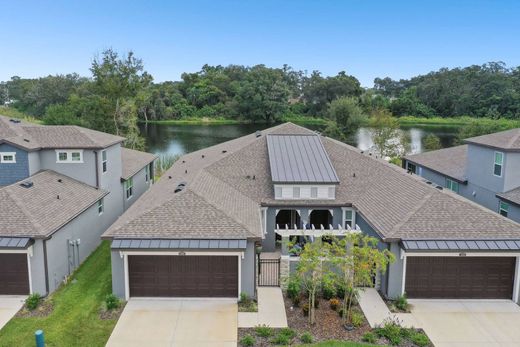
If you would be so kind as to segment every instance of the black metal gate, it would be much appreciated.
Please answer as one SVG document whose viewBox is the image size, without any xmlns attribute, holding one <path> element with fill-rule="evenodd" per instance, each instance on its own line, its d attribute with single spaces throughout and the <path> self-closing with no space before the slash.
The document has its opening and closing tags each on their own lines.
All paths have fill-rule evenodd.
<svg viewBox="0 0 520 347">
<path fill-rule="evenodd" d="M 280 286 L 280 258 L 276 259 L 259 259 L 258 264 L 259 264 L 258 268 L 258 272 L 257 276 L 258 286 Z"/>
</svg>

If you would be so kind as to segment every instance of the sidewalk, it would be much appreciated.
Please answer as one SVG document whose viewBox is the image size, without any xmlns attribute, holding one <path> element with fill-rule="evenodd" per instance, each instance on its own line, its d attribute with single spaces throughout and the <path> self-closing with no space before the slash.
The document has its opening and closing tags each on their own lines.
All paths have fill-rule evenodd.
<svg viewBox="0 0 520 347">
<path fill-rule="evenodd" d="M 266 325 L 272 328 L 280 328 L 287 327 L 287 320 L 282 292 L 280 287 L 258 287 L 258 312 L 238 312 L 238 328 L 251 328 L 260 325 Z"/>
</svg>

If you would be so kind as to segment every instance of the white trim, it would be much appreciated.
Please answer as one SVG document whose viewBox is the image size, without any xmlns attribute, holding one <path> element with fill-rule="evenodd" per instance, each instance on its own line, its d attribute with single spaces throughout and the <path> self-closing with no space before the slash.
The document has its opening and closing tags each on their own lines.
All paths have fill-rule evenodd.
<svg viewBox="0 0 520 347">
<path fill-rule="evenodd" d="M 14 249 L 12 250 L 8 249 L 4 249 L 0 250 L 1 255 L 2 254 L 11 253 L 18 253 L 16 254 L 24 253 L 28 253 L 32 252 L 28 249 L 32 247 L 30 247 L 26 249 Z"/>
<path fill-rule="evenodd" d="M 84 163 L 83 150 L 81 149 L 75 149 L 77 150 L 71 149 L 66 150 L 64 149 L 57 149 L 55 150 L 56 154 L 56 163 L 70 163 L 77 164 Z M 72 153 L 80 153 L 80 160 L 78 161 L 73 161 L 72 158 Z M 60 160 L 59 158 L 59 154 L 61 153 L 67 153 L 67 160 Z"/>
<path fill-rule="evenodd" d="M 106 149 L 101 151 L 101 165 L 102 175 L 106 174 L 108 171 L 108 158 L 107 151 Z M 106 164 L 106 171 L 103 171 L 103 164 Z M 105 160 L 103 160 L 103 153 L 105 153 Z"/>
<path fill-rule="evenodd" d="M 415 257 L 463 257 L 461 256 L 470 257 L 516 257 L 520 256 L 520 251 L 516 252 L 502 252 L 496 250 L 494 254 L 493 251 L 471 252 L 466 252 L 463 251 L 459 252 L 404 252 L 406 257 L 414 256 Z"/>
<path fill-rule="evenodd" d="M 402 276 L 401 291 L 401 295 L 404 295 L 405 291 L 406 275 L 407 259 L 406 254 L 402 254 L 403 266 Z"/>
<path fill-rule="evenodd" d="M 31 272 L 31 264 L 30 259 L 32 255 L 31 252 L 27 252 L 27 258 L 28 270 L 28 274 L 29 284 L 30 294 L 33 294 L 32 275 Z"/>
<path fill-rule="evenodd" d="M 346 215 L 346 211 L 351 211 L 352 213 L 352 221 L 351 219 L 352 226 L 350 227 L 354 228 L 357 226 L 356 221 L 356 211 L 354 208 L 348 207 L 342 207 L 342 226 L 345 227 Z"/>
<path fill-rule="evenodd" d="M 163 251 L 159 252 L 153 251 L 120 251 L 120 255 L 123 255 L 124 271 L 125 293 L 125 299 L 127 302 L 130 298 L 129 287 L 128 256 L 131 255 L 138 255 L 153 256 L 157 255 L 172 256 L 195 256 L 199 255 L 222 256 L 237 256 L 238 264 L 238 293 L 237 300 L 240 300 L 242 272 L 241 274 L 241 263 L 244 258 L 244 252 L 202 252 L 180 251 Z"/>
<path fill-rule="evenodd" d="M 16 162 L 16 152 L 0 152 L 0 163 L 11 164 L 17 163 Z M 12 162 L 11 160 L 4 161 L 4 156 L 12 156 L 13 158 Z"/>
<path fill-rule="evenodd" d="M 519 294 L 520 296 L 520 257 L 519 255 L 516 259 L 516 263 L 514 280 L 513 295 L 513 296 L 512 300 L 517 303 L 519 303 L 520 301 Z"/>
</svg>

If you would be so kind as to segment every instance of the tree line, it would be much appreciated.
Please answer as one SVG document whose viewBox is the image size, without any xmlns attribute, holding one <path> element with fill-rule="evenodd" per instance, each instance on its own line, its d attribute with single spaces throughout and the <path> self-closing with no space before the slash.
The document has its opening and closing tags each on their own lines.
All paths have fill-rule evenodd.
<svg viewBox="0 0 520 347">
<path fill-rule="evenodd" d="M 84 77 L 75 74 L 48 76 L 35 79 L 24 79 L 16 76 L 0 84 L 0 102 L 32 116 L 47 124 L 76 124 L 111 133 L 127 136 L 129 146 L 138 148 L 142 146 L 137 125 L 139 121 L 183 120 L 190 119 L 228 119 L 252 122 L 274 122 L 284 119 L 312 118 L 329 120 L 326 133 L 339 139 L 368 121 L 388 123 L 386 116 L 446 117 L 461 116 L 520 119 L 520 67 L 508 68 L 501 61 L 463 68 L 443 69 L 406 80 L 394 80 L 387 78 L 375 78 L 373 88 L 362 88 L 357 79 L 343 71 L 334 76 L 324 76 L 318 71 L 308 72 L 296 70 L 287 65 L 277 69 L 258 64 L 250 67 L 240 65 L 216 66 L 204 65 L 199 72 L 181 74 L 181 81 L 154 83 L 152 76 L 146 72 L 143 62 L 131 52 L 122 56 L 110 48 L 94 59 L 90 69 L 92 76 Z"/>
</svg>

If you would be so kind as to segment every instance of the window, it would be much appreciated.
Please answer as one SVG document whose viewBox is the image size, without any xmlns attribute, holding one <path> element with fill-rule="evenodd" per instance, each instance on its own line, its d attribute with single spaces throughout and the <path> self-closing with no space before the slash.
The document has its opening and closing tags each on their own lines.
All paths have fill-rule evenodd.
<svg viewBox="0 0 520 347">
<path fill-rule="evenodd" d="M 126 198 L 129 199 L 132 197 L 133 193 L 133 178 L 131 178 L 124 182 L 124 186 L 125 190 Z"/>
<path fill-rule="evenodd" d="M 412 173 L 416 174 L 416 165 L 409 162 L 407 162 L 407 170 Z"/>
<path fill-rule="evenodd" d="M 102 173 L 108 172 L 107 171 L 107 155 L 106 150 L 104 150 L 101 152 L 102 156 Z"/>
<path fill-rule="evenodd" d="M 104 210 L 104 200 L 103 198 L 99 200 L 97 204 L 98 209 L 98 213 L 99 215 L 103 214 Z"/>
<path fill-rule="evenodd" d="M 353 228 L 354 218 L 354 214 L 353 210 L 345 210 L 344 213 L 345 218 L 344 221 L 344 228 L 346 228 L 347 229 L 349 227 Z"/>
<path fill-rule="evenodd" d="M 457 193 L 459 193 L 459 183 L 454 181 L 450 179 L 446 179 L 446 187 L 451 190 Z"/>
<path fill-rule="evenodd" d="M 57 159 L 57 163 L 83 163 L 83 151 L 81 150 L 57 150 L 56 153 Z"/>
<path fill-rule="evenodd" d="M 0 163 L 16 163 L 16 153 L 14 152 L 1 152 L 0 155 Z"/>
<path fill-rule="evenodd" d="M 500 177 L 502 176 L 503 158 L 503 153 L 501 152 L 495 152 L 494 157 L 494 175 Z"/>
<path fill-rule="evenodd" d="M 150 170 L 150 165 L 147 165 L 145 168 L 145 182 L 149 183 L 147 182 L 149 182 Z"/>
<path fill-rule="evenodd" d="M 507 217 L 508 215 L 509 206 L 508 204 L 501 201 L 500 200 L 499 207 L 499 213 L 503 216 Z"/>
</svg>

